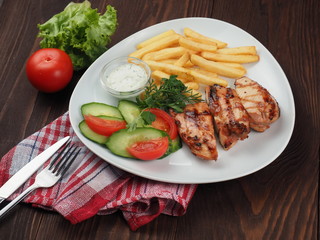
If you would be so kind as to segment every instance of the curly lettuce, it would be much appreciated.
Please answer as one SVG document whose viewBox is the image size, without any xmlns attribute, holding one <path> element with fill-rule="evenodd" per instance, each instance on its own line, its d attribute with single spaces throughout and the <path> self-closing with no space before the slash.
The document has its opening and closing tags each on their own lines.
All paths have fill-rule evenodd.
<svg viewBox="0 0 320 240">
<path fill-rule="evenodd" d="M 74 69 L 77 71 L 88 67 L 93 62 L 103 53 L 107 50 L 107 46 L 111 41 L 111 37 L 116 30 L 117 24 L 117 11 L 112 6 L 108 5 L 106 8 L 106 12 L 102 15 L 98 14 L 97 9 L 92 9 L 89 1 L 86 0 L 81 3 L 70 2 L 63 11 L 55 15 L 46 22 L 42 24 L 38 24 L 39 32 L 38 37 L 42 38 L 40 45 L 41 48 L 58 48 L 66 52 L 71 57 Z"/>
</svg>

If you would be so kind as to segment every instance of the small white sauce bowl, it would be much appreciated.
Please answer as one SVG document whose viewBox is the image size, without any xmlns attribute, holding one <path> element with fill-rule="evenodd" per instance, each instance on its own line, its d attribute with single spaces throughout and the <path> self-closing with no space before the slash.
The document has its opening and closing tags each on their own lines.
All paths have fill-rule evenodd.
<svg viewBox="0 0 320 240">
<path fill-rule="evenodd" d="M 143 92 L 150 79 L 151 74 L 151 70 L 149 66 L 143 61 L 137 58 L 131 57 L 119 57 L 107 63 L 102 69 L 100 73 L 100 82 L 103 88 L 111 95 L 118 98 L 129 98 L 137 96 Z M 143 75 L 145 79 L 139 83 L 139 86 L 134 87 L 130 90 L 124 88 L 128 86 L 119 87 L 118 85 L 116 88 L 124 89 L 124 90 L 115 89 L 112 85 L 116 82 L 110 83 L 110 79 L 108 79 L 110 75 L 114 75 L 115 71 L 118 71 L 117 74 L 119 78 L 118 82 L 120 85 L 122 80 L 121 77 L 126 77 L 126 73 L 118 70 L 124 66 L 130 64 L 133 68 L 140 67 L 144 71 Z M 135 76 L 131 74 L 130 77 L 131 81 L 135 81 Z M 138 75 L 136 80 L 138 83 Z"/>
</svg>

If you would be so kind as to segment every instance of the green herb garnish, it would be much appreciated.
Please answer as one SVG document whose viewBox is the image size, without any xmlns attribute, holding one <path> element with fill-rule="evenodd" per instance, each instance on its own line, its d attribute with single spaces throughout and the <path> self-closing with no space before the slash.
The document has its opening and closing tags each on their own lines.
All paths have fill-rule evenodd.
<svg viewBox="0 0 320 240">
<path fill-rule="evenodd" d="M 154 120 L 155 122 L 156 116 L 154 114 L 148 111 L 141 111 L 138 117 L 133 120 L 135 121 L 133 121 L 127 125 L 128 130 L 131 131 L 135 130 L 138 125 L 138 124 L 141 119 L 143 120 L 145 125 L 151 125 Z"/>
<path fill-rule="evenodd" d="M 148 111 L 142 111 L 141 114 L 141 116 L 144 121 L 146 125 L 151 125 L 153 121 L 157 120 L 156 119 L 156 118 L 155 114 L 152 113 Z"/>
<path fill-rule="evenodd" d="M 182 112 L 186 105 L 186 104 L 190 104 L 202 101 L 201 96 L 199 93 L 193 94 L 192 90 L 187 88 L 180 80 L 177 80 L 176 75 L 171 75 L 169 79 L 163 78 L 159 88 L 152 80 L 146 88 L 144 96 L 138 96 L 136 100 L 138 105 L 141 109 L 150 108 L 159 108 L 163 110 L 168 111 L 169 109 L 173 109 L 177 112 Z"/>
</svg>

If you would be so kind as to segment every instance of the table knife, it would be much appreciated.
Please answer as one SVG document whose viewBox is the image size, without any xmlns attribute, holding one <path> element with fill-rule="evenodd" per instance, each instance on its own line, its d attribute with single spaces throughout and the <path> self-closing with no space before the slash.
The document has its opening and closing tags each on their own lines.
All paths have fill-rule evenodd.
<svg viewBox="0 0 320 240">
<path fill-rule="evenodd" d="M 24 183 L 45 163 L 48 159 L 64 145 L 70 138 L 71 137 L 67 136 L 54 144 L 37 156 L 29 162 L 10 178 L 0 189 L 0 203 L 6 199 L 12 194 Z"/>
</svg>

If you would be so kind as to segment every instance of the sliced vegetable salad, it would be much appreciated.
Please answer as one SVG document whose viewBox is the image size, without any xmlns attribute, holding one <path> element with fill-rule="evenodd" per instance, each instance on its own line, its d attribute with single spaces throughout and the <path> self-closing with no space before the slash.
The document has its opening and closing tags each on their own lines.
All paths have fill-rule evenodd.
<svg viewBox="0 0 320 240">
<path fill-rule="evenodd" d="M 84 120 L 79 123 L 79 128 L 82 134 L 89 139 L 99 144 L 106 146 L 112 153 L 122 157 L 139 159 L 144 160 L 152 160 L 162 158 L 180 149 L 182 145 L 174 120 L 169 114 L 162 110 L 157 108 L 140 109 L 136 102 L 128 100 L 120 100 L 117 107 L 102 103 L 93 102 L 82 105 L 81 110 Z"/>
</svg>

